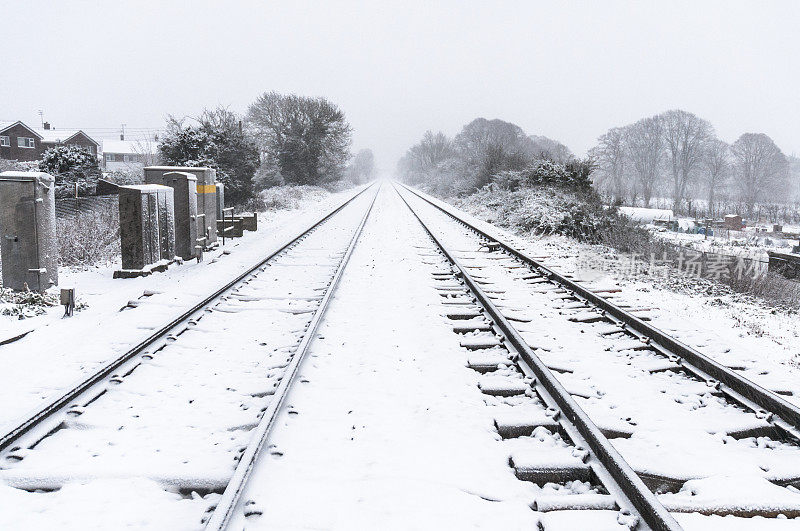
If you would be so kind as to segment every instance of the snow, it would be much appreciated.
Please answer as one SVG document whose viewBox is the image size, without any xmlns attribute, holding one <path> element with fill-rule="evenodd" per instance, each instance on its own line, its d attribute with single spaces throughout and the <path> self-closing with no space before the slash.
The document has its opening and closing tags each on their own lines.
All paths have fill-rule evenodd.
<svg viewBox="0 0 800 531">
<path fill-rule="evenodd" d="M 45 129 L 36 129 L 36 132 L 42 137 L 42 141 L 48 143 L 60 143 L 68 141 L 72 137 L 83 131 L 79 130 L 74 130 L 52 129 L 47 130 Z"/>
<path fill-rule="evenodd" d="M 0 430 L 7 431 L 15 421 L 36 408 L 49 397 L 63 392 L 105 362 L 115 358 L 221 286 L 255 263 L 319 217 L 352 195 L 355 191 L 346 191 L 329 197 L 317 203 L 307 203 L 305 211 L 282 211 L 259 214 L 259 231 L 255 233 L 246 232 L 243 238 L 228 241 L 224 249 L 207 254 L 201 263 L 191 261 L 147 277 L 121 280 L 111 278 L 119 263 L 86 270 L 60 268 L 61 283 L 76 287 L 78 299 L 88 304 L 88 308 L 77 313 L 71 318 L 62 320 L 63 308 L 51 308 L 44 316 L 22 320 L 0 316 L 0 340 L 31 330 L 24 339 L 0 347 L 0 352 L 6 362 L 0 374 Z M 129 306 L 129 301 L 135 301 L 137 308 L 120 309 Z"/>
<path fill-rule="evenodd" d="M 551 414 L 532 391 L 531 382 L 510 365 L 508 352 L 491 329 L 463 332 L 467 324 L 486 325 L 445 261 L 391 187 L 384 186 L 265 450 L 257 464 L 231 528 L 280 529 L 619 529 L 631 523 L 601 486 L 582 480 L 536 485 L 515 475 L 553 470 L 585 473 L 584 453 L 558 434 Z M 233 471 L 236 457 L 271 394 L 370 195 L 366 194 L 327 229 L 321 228 L 235 293 L 229 295 L 193 327 L 86 408 L 78 408 L 60 430 L 31 449 L 15 452 L 0 467 L 0 529 L 198 529 Z M 749 513 L 800 511 L 800 492 L 769 482 L 800 477 L 800 447 L 759 434 L 765 421 L 722 400 L 711 387 L 667 370 L 671 365 L 573 301 L 502 254 L 487 249 L 471 234 L 418 199 L 411 202 L 455 253 L 564 385 L 636 470 L 685 482 L 680 489 L 658 495 L 686 529 L 797 529 L 793 520 L 740 517 Z M 112 281 L 113 266 L 62 275 L 90 305 L 71 319 L 60 319 L 60 308 L 26 322 L 35 330 L 23 339 L 0 348 L 6 364 L 0 374 L 0 422 L 6 429 L 27 411 L 134 344 L 268 253 L 325 209 L 355 193 L 350 190 L 297 212 L 262 215 L 260 230 L 205 258 L 146 278 Z M 604 271 L 591 284 L 605 295 L 648 313 L 658 326 L 767 386 L 800 395 L 796 369 L 789 363 L 798 352 L 797 323 L 730 298 L 723 305 L 697 293 L 676 293 L 645 278 L 615 277 Z M 491 228 L 493 233 L 576 275 L 578 252 L 602 260 L 599 250 L 560 238 L 524 241 Z M 754 318 L 772 326 L 763 334 L 751 333 Z M 14 322 L 3 319 L 1 337 L 12 334 Z M 681 512 L 707 509 L 731 516 L 712 516 Z M 749 309 L 737 324 L 731 308 Z M 469 366 L 497 369 L 485 375 Z"/>
<path fill-rule="evenodd" d="M 101 152 L 104 154 L 108 153 L 119 154 L 145 154 L 151 152 L 155 152 L 157 145 L 153 142 L 144 142 L 136 140 L 115 140 L 103 139 Z M 173 168 L 176 170 L 186 168 Z"/>
<path fill-rule="evenodd" d="M 142 490 L 156 498 L 156 489 L 188 495 L 197 492 L 206 502 L 192 505 L 201 510 L 181 527 L 200 527 L 202 514 L 217 499 L 214 493 L 223 491 L 234 469 L 237 452 L 245 446 L 260 412 L 269 402 L 296 343 L 340 259 L 370 199 L 368 192 L 335 216 L 214 307 L 166 347 L 128 374 L 112 379 L 107 392 L 77 412 L 55 432 L 24 452 L 12 452 L 12 460 L 0 472 L 0 482 L 26 490 L 55 489 L 78 482 L 92 489 L 95 483 L 114 479 L 147 480 L 133 483 L 127 490 L 132 497 Z M 13 521 L 26 528 L 26 515 L 45 495 L 31 491 L 12 508 L 4 510 Z M 68 525 L 80 529 L 85 522 L 94 522 L 92 497 L 72 502 L 76 509 Z M 184 514 L 181 503 L 151 515 L 151 527 L 168 528 L 174 511 Z M 59 520 L 58 504 L 41 509 Z"/>
<path fill-rule="evenodd" d="M 652 223 L 656 220 L 665 221 L 669 221 L 675 218 L 673 210 L 635 207 L 619 207 L 619 212 L 627 216 L 636 221 L 647 224 L 648 223 Z"/>
<path fill-rule="evenodd" d="M 563 301 L 562 290 L 528 281 L 520 269 L 508 269 L 509 261 L 501 256 L 492 257 L 474 235 L 419 199 L 411 201 L 441 236 L 469 268 L 479 271 L 484 282 L 500 295 L 506 316 L 515 311 L 520 321 L 516 326 L 546 363 L 570 369 L 556 375 L 579 403 L 601 427 L 620 426 L 625 429 L 611 441 L 637 472 L 673 478 L 677 481 L 706 478 L 714 485 L 724 484 L 722 477 L 758 477 L 763 484 L 766 480 L 791 480 L 800 476 L 800 448 L 793 444 L 775 441 L 766 436 L 737 438 L 726 435 L 764 426 L 761 420 L 716 396 L 713 388 L 674 372 L 651 371 L 660 357 L 627 340 L 620 348 L 619 338 L 608 332 L 608 325 L 588 318 L 597 315 Z M 740 356 L 766 374 L 785 372 L 778 364 L 770 363 L 754 353 L 738 352 Z M 713 356 L 734 364 L 733 348 L 715 345 L 709 337 L 702 345 L 688 341 L 701 348 L 714 344 Z M 743 498 L 715 491 L 717 502 L 735 507 Z M 771 506 L 751 498 L 749 502 L 766 512 Z M 788 498 L 800 500 L 795 492 L 776 486 Z M 698 327 L 693 324 L 679 330 L 684 338 Z M 664 292 L 658 292 L 659 306 L 664 307 Z M 626 293 L 611 293 L 617 300 Z M 786 387 L 797 389 L 795 383 Z"/>
<path fill-rule="evenodd" d="M 270 452 L 258 466 L 244 496 L 264 513 L 234 522 L 233 527 L 244 525 L 251 529 L 533 529 L 539 517 L 529 507 L 542 488 L 517 480 L 507 462 L 517 441 L 501 441 L 493 427 L 494 410 L 503 406 L 477 389 L 481 376 L 464 365 L 470 353 L 459 345 L 459 335 L 453 333 L 431 273 L 447 267 L 405 207 L 388 187 L 384 187 L 358 244 L 305 365 L 300 369 L 303 384 L 291 392 L 287 407 L 272 436 Z"/>
</svg>

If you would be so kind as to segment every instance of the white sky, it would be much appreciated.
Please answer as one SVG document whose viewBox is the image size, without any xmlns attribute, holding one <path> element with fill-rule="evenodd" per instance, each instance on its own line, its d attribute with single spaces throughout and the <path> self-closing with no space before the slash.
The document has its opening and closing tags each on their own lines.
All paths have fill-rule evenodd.
<svg viewBox="0 0 800 531">
<path fill-rule="evenodd" d="M 429 128 L 453 135 L 473 117 L 498 118 L 516 123 L 530 134 L 541 134 L 560 140 L 581 156 L 605 130 L 671 108 L 683 108 L 712 121 L 722 139 L 733 142 L 742 132 L 766 132 L 787 154 L 800 152 L 800 1 L 581 2 L 529 1 L 415 2 L 238 2 L 234 1 L 38 2 L 0 0 L 2 47 L 0 54 L 0 120 L 22 120 L 36 126 L 39 108 L 54 126 L 83 128 L 99 137 L 112 135 L 122 122 L 130 128 L 159 128 L 166 114 L 191 115 L 220 104 L 242 113 L 258 94 L 270 90 L 326 97 L 341 106 L 354 128 L 354 148 L 373 148 L 379 166 L 391 171 L 398 157 Z"/>
</svg>

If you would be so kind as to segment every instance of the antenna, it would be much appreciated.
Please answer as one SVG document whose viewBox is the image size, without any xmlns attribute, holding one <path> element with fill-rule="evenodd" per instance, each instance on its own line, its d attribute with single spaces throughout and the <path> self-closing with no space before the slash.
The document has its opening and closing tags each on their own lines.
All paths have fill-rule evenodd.
<svg viewBox="0 0 800 531">
<path fill-rule="evenodd" d="M 43 111 L 44 110 L 40 109 L 38 110 L 38 114 L 39 114 L 42 127 L 43 128 L 44 128 Z"/>
</svg>

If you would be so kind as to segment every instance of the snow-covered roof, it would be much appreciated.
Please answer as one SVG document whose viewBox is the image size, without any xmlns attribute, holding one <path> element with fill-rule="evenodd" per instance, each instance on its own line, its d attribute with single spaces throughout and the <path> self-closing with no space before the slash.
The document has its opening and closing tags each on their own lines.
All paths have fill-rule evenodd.
<svg viewBox="0 0 800 531">
<path fill-rule="evenodd" d="M 637 207 L 619 207 L 619 211 L 620 213 L 629 217 L 635 221 L 646 223 L 651 223 L 656 220 L 664 220 L 668 221 L 674 219 L 674 215 L 672 210 L 664 209 L 641 208 Z"/>
<path fill-rule="evenodd" d="M 42 137 L 42 141 L 48 143 L 61 143 L 67 141 L 79 133 L 82 133 L 93 141 L 99 145 L 97 142 L 84 132 L 82 130 L 66 129 L 51 129 L 47 130 L 43 129 L 37 129 L 36 132 Z"/>
<path fill-rule="evenodd" d="M 135 140 L 106 140 L 104 139 L 102 143 L 102 149 L 103 153 L 125 154 L 151 154 L 156 152 L 156 146 L 154 142 Z"/>
<path fill-rule="evenodd" d="M 19 124 L 23 126 L 41 138 L 42 137 L 39 132 L 20 121 L 0 121 L 0 132 L 1 132 L 15 125 Z"/>
</svg>

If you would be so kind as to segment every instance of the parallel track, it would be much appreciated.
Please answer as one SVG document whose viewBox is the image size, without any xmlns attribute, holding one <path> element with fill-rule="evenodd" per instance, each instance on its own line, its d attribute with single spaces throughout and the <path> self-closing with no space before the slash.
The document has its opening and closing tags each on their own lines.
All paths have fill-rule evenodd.
<svg viewBox="0 0 800 531">
<path fill-rule="evenodd" d="M 277 257 L 283 254 L 325 223 L 375 185 L 371 185 L 361 190 L 272 252 L 267 256 L 219 289 L 165 325 L 117 358 L 103 366 L 63 394 L 52 400 L 0 437 L 0 455 L 17 450 L 23 446 L 31 446 L 57 429 L 67 417 L 70 408 L 78 404 L 89 403 L 105 392 L 110 383 L 117 383 L 120 374 L 128 374 L 145 360 L 150 358 L 189 327 L 195 324 L 208 309 L 251 277 Z"/>
<path fill-rule="evenodd" d="M 538 394 L 548 406 L 560 412 L 559 423 L 575 444 L 588 450 L 590 454 L 588 462 L 604 485 L 614 496 L 622 511 L 621 519 L 629 515 L 635 515 L 634 525 L 641 521 L 651 530 L 680 530 L 680 526 L 647 487 L 575 401 L 546 365 L 540 359 L 455 256 L 433 232 L 404 197 L 400 194 L 403 200 L 431 239 L 455 270 L 455 276 L 463 281 L 485 312 L 491 319 L 508 344 L 512 345 L 519 357 L 517 363 L 525 374 L 535 375 L 534 384 Z"/>
<path fill-rule="evenodd" d="M 479 236 L 486 241 L 499 246 L 504 252 L 525 264 L 535 272 L 564 288 L 572 297 L 598 309 L 603 317 L 629 333 L 644 340 L 652 349 L 675 361 L 686 371 L 725 395 L 731 400 L 766 420 L 788 437 L 800 441 L 800 408 L 775 393 L 764 388 L 680 341 L 578 283 L 554 271 L 532 257 L 489 234 L 411 188 L 403 186 L 406 190 L 423 200 Z"/>
<path fill-rule="evenodd" d="M 681 342 L 585 287 L 545 266 L 535 259 L 470 223 L 453 210 L 404 185 L 402 195 L 409 194 L 408 206 L 414 210 L 409 201 L 412 196 L 419 208 L 426 203 L 441 214 L 465 228 L 464 234 L 473 233 L 494 256 L 507 255 L 507 268 L 523 267 L 531 272 L 523 275 L 510 273 L 519 269 L 509 269 L 509 278 L 528 279 L 537 286 L 553 285 L 562 308 L 586 308 L 573 320 L 575 324 L 601 322 L 602 335 L 619 338 L 636 349 L 662 356 L 667 362 L 663 369 L 685 374 L 691 380 L 703 382 L 712 396 L 718 396 L 736 409 L 740 408 L 754 419 L 753 428 L 742 428 L 741 436 L 769 442 L 770 438 L 784 441 L 790 447 L 795 449 L 791 463 L 796 463 L 799 427 L 798 408 L 781 397 Z M 786 505 L 766 503 L 752 505 L 744 499 L 731 505 L 692 503 L 685 499 L 667 497 L 663 500 L 668 510 L 654 496 L 655 512 L 651 513 L 649 507 L 638 508 L 643 521 L 651 528 L 679 528 L 674 519 L 669 523 L 651 519 L 652 514 L 664 515 L 672 511 L 727 515 L 774 517 L 789 515 L 790 519 L 798 515 L 797 501 Z M 636 473 L 642 481 L 617 484 L 624 489 L 629 500 L 636 500 L 644 487 L 650 492 L 676 492 L 686 480 L 669 472 L 652 474 L 638 456 Z M 495 277 L 482 275 L 476 284 L 451 251 L 426 227 L 431 236 L 451 263 L 455 264 L 459 274 L 496 324 L 500 313 L 486 304 L 492 296 L 480 295 L 480 284 L 485 284 Z M 798 485 L 798 476 L 778 474 L 777 478 L 771 481 L 776 485 Z M 523 353 L 528 344 L 520 337 L 522 350 L 516 341 L 510 341 L 526 364 L 531 365 L 527 355 Z M 607 426 L 609 437 L 630 437 Z M 602 448 L 611 443 L 601 437 L 598 449 L 592 449 L 602 456 Z M 514 337 L 516 331 L 512 327 L 510 335 L 503 325 L 498 327 L 506 338 Z M 609 459 L 622 461 L 624 470 L 632 469 L 617 453 Z M 579 427 L 582 423 L 581 414 L 571 418 Z M 555 370 L 573 372 L 559 366 L 557 361 Z M 624 394 L 616 393 L 617 398 L 623 399 Z M 590 445 L 598 442 L 587 438 Z M 542 375 L 536 377 L 543 383 Z M 790 464 L 786 470 L 794 470 Z"/>
<path fill-rule="evenodd" d="M 250 442 L 240 458 L 234 473 L 206 525 L 205 530 L 225 530 L 235 511 L 242 503 L 242 496 L 248 480 L 265 445 L 269 434 L 274 425 L 302 363 L 316 334 L 331 299 L 342 277 L 343 273 L 375 203 L 377 192 L 355 231 L 344 255 L 292 358 L 268 407 L 261 417 L 254 431 Z"/>
</svg>

